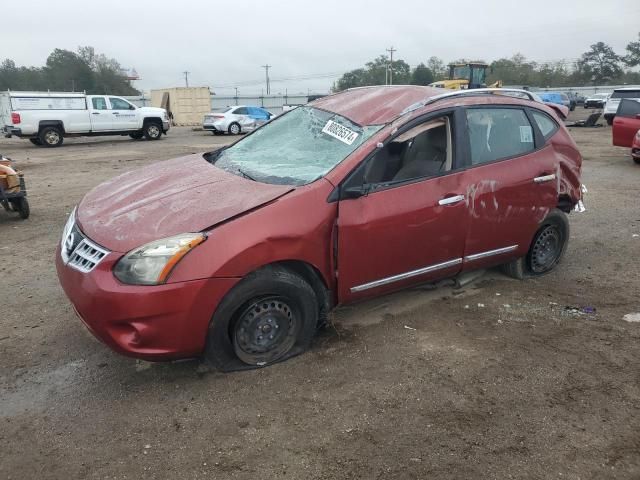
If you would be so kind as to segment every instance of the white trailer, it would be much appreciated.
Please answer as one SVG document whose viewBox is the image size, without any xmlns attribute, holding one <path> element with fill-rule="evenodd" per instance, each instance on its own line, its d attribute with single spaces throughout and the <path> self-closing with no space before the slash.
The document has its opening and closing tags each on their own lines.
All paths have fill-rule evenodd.
<svg viewBox="0 0 640 480">
<path fill-rule="evenodd" d="M 35 145 L 49 147 L 61 146 L 64 137 L 83 136 L 128 135 L 135 139 L 146 138 L 152 140 L 158 139 L 170 129 L 169 118 L 165 109 L 150 107 L 138 107 L 121 97 L 106 95 L 86 95 L 81 93 L 22 92 L 0 92 L 0 128 L 6 137 L 15 136 L 28 139 Z"/>
</svg>

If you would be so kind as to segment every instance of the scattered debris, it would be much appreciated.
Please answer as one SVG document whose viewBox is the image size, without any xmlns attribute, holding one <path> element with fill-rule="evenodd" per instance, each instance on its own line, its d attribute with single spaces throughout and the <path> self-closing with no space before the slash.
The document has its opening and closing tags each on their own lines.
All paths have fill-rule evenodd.
<svg viewBox="0 0 640 480">
<path fill-rule="evenodd" d="M 405 325 L 404 328 L 410 330 L 416 331 L 418 329 Z"/>
<path fill-rule="evenodd" d="M 632 237 L 635 238 L 640 237 L 640 234 L 632 234 Z"/>
<path fill-rule="evenodd" d="M 623 320 L 627 322 L 633 323 L 640 322 L 640 313 L 635 312 L 637 313 L 630 313 L 623 316 Z"/>
<path fill-rule="evenodd" d="M 568 305 L 564 307 L 564 312 L 567 314 L 573 315 L 588 314 L 595 314 L 596 312 L 596 308 L 592 306 L 583 306 L 581 307 Z"/>
<path fill-rule="evenodd" d="M 497 296 L 501 296 L 501 293 L 497 292 L 494 294 Z"/>
<path fill-rule="evenodd" d="M 476 305 L 480 308 L 484 308 L 485 306 L 485 304 L 483 303 L 479 303 Z"/>
<path fill-rule="evenodd" d="M 465 305 L 464 308 L 464 309 L 468 309 L 471 307 L 469 305 Z"/>
<path fill-rule="evenodd" d="M 587 314 L 595 314 L 596 312 L 596 308 L 591 306 L 585 306 L 581 308 L 581 312 Z"/>
<path fill-rule="evenodd" d="M 505 308 L 511 308 L 511 305 L 509 304 L 503 304 L 502 306 Z"/>
</svg>

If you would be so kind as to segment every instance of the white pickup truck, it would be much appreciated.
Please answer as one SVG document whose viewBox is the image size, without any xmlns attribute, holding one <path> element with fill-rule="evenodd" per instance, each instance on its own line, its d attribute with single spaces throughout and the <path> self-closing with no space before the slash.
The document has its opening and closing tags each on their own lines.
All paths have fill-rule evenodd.
<svg viewBox="0 0 640 480">
<path fill-rule="evenodd" d="M 35 146 L 56 147 L 62 145 L 64 137 L 82 136 L 127 135 L 134 139 L 142 139 L 157 140 L 170 129 L 169 118 L 165 109 L 149 107 L 137 107 L 121 97 L 106 95 L 87 95 L 79 93 L 20 92 L 0 92 L 0 128 L 6 137 L 16 136 L 29 139 Z"/>
</svg>

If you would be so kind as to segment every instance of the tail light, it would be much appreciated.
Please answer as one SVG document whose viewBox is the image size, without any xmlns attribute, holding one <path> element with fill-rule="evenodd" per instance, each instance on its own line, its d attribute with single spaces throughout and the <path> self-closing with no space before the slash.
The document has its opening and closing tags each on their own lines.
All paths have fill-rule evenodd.
<svg viewBox="0 0 640 480">
<path fill-rule="evenodd" d="M 11 120 L 13 125 L 16 125 L 21 123 L 21 118 L 19 113 L 12 112 L 11 115 Z"/>
<path fill-rule="evenodd" d="M 223 119 L 226 117 L 223 115 L 214 115 L 211 117 L 218 119 Z"/>
</svg>

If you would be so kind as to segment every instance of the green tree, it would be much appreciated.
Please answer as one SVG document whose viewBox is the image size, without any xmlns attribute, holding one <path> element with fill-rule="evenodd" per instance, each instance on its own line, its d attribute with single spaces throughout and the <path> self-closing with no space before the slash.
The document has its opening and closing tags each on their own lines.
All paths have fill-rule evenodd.
<svg viewBox="0 0 640 480">
<path fill-rule="evenodd" d="M 448 74 L 447 69 L 443 61 L 439 57 L 433 56 L 428 59 L 427 64 L 428 69 L 431 71 L 434 77 L 434 80 L 441 80 L 446 79 Z"/>
<path fill-rule="evenodd" d="M 586 70 L 591 73 L 591 81 L 595 84 L 609 83 L 613 79 L 621 76 L 622 70 L 619 64 L 620 58 L 611 47 L 603 42 L 599 42 L 590 46 L 590 50 L 584 53 L 578 63 Z"/>
<path fill-rule="evenodd" d="M 45 74 L 50 84 L 49 89 L 61 91 L 93 91 L 94 85 L 94 79 L 93 72 L 88 64 L 77 54 L 67 50 L 55 49 L 46 60 Z"/>
<path fill-rule="evenodd" d="M 627 54 L 624 58 L 624 63 L 629 66 L 632 67 L 640 65 L 640 32 L 638 35 L 638 41 L 630 42 L 626 47 Z"/>
<path fill-rule="evenodd" d="M 434 76 L 432 72 L 424 63 L 420 63 L 414 70 L 411 75 L 411 84 L 416 85 L 428 85 L 434 81 Z"/>
</svg>

